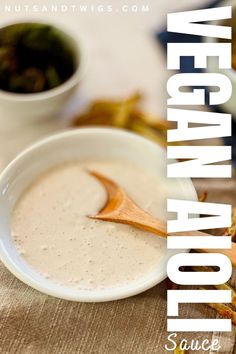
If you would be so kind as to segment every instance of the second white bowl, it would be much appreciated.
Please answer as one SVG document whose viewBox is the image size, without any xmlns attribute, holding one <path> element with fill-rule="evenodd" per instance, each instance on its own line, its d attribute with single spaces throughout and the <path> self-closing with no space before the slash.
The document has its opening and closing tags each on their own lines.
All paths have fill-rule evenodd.
<svg viewBox="0 0 236 354">
<path fill-rule="evenodd" d="M 0 28 L 9 27 L 7 26 L 23 23 L 38 23 L 47 24 L 55 28 L 66 41 L 71 48 L 77 63 L 76 69 L 73 75 L 66 81 L 57 87 L 53 89 L 37 93 L 27 94 L 19 94 L 0 90 L 0 128 L 5 129 L 14 128 L 20 125 L 54 117 L 59 114 L 62 109 L 72 96 L 77 86 L 83 77 L 85 69 L 85 55 L 83 46 L 77 34 L 73 33 L 69 30 L 53 23 L 44 22 L 43 20 L 35 21 L 19 21 L 7 23 L 0 26 Z"/>
</svg>

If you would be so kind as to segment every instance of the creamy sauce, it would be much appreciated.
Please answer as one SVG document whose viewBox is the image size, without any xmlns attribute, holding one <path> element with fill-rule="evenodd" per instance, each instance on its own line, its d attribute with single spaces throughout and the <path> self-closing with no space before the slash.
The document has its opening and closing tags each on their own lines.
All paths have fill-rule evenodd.
<svg viewBox="0 0 236 354">
<path fill-rule="evenodd" d="M 164 187 L 158 179 L 135 165 L 124 161 L 102 160 L 87 160 L 80 162 L 73 162 L 61 165 L 50 170 L 38 178 L 22 196 L 15 207 L 12 217 L 12 238 L 21 256 L 37 271 L 52 281 L 68 287 L 88 290 L 109 288 L 123 286 L 133 281 L 140 280 L 148 274 L 155 271 L 166 251 L 166 242 L 157 236 L 126 225 L 117 224 L 89 219 L 87 215 L 94 214 L 100 210 L 106 202 L 107 194 L 101 183 L 85 171 L 92 170 L 97 171 L 111 178 L 122 186 L 138 205 L 155 216 L 162 219 L 166 219 L 166 192 Z"/>
</svg>

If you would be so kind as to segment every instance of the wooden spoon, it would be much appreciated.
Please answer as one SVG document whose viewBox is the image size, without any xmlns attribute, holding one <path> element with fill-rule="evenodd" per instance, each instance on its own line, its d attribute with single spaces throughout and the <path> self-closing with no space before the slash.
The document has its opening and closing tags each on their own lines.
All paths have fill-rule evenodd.
<svg viewBox="0 0 236 354">
<path fill-rule="evenodd" d="M 145 230 L 166 238 L 167 236 L 167 230 L 166 223 L 157 219 L 140 208 L 126 193 L 126 192 L 113 181 L 106 177 L 94 171 L 90 171 L 89 173 L 100 181 L 106 189 L 108 194 L 108 199 L 106 205 L 99 211 L 97 215 L 91 215 L 89 218 L 118 223 L 127 224 Z M 202 249 L 199 251 L 210 253 L 220 253 L 226 255 L 231 261 L 234 267 L 236 267 L 236 244 L 232 242 L 232 248 L 224 250 Z M 181 233 L 184 236 L 208 236 L 210 235 L 199 231 L 190 231 Z"/>
</svg>

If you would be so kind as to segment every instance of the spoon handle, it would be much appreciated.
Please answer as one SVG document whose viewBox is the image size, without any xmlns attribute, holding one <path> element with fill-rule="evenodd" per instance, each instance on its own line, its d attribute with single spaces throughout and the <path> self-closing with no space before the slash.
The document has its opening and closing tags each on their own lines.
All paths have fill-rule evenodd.
<svg viewBox="0 0 236 354">
<path fill-rule="evenodd" d="M 136 209 L 136 213 L 133 207 L 132 212 L 132 220 L 130 220 L 130 224 L 137 227 L 142 229 L 153 233 L 166 238 L 167 236 L 166 224 L 163 222 L 153 217 L 149 214 L 140 209 Z M 231 261 L 233 267 L 236 267 L 236 243 L 232 243 L 232 249 L 202 249 L 198 252 L 211 253 L 219 253 L 227 256 Z M 180 234 L 183 236 L 209 236 L 211 235 L 198 231 L 192 231 L 190 232 L 184 232 Z"/>
<path fill-rule="evenodd" d="M 139 207 L 132 199 L 128 197 L 124 190 L 118 186 L 115 182 L 100 174 L 96 172 L 91 172 L 90 170 L 90 174 L 97 178 L 105 187 L 108 193 L 108 201 L 106 205 L 98 214 L 93 216 L 89 216 L 90 218 L 107 221 L 131 225 L 136 227 L 150 232 L 162 237 L 167 238 L 167 227 L 166 223 L 156 218 Z M 236 244 L 232 244 L 232 249 L 223 250 L 212 250 L 204 249 L 198 250 L 201 252 L 215 253 L 220 253 L 226 255 L 231 261 L 234 267 L 236 267 Z M 181 234 L 184 236 L 210 236 L 207 234 L 205 234 L 199 231 L 194 231 L 190 232 L 185 232 Z"/>
</svg>

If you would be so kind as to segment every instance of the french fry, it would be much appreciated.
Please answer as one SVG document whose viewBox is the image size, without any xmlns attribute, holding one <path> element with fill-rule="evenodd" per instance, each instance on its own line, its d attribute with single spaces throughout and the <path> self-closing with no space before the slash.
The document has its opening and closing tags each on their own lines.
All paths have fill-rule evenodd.
<svg viewBox="0 0 236 354">
<path fill-rule="evenodd" d="M 128 105 L 135 107 L 140 101 L 142 97 L 140 93 L 137 92 L 128 98 L 124 100 L 98 100 L 92 103 L 89 109 L 91 112 L 104 111 L 108 112 L 111 114 L 113 114 L 117 112 L 122 104 L 125 103 Z"/>
<path fill-rule="evenodd" d="M 138 133 L 151 140 L 152 140 L 166 148 L 167 144 L 166 140 L 164 138 L 161 134 L 156 134 L 154 130 L 141 122 L 134 122 L 132 125 L 132 130 Z"/>
<path fill-rule="evenodd" d="M 203 202 L 206 201 L 208 194 L 205 190 L 204 192 L 200 194 L 198 198 L 199 202 Z"/>
<path fill-rule="evenodd" d="M 206 266 L 200 266 L 202 267 L 198 266 L 192 266 L 192 269 L 197 272 L 202 272 L 200 271 L 205 272 L 214 272 L 214 269 L 212 267 Z"/>
<path fill-rule="evenodd" d="M 233 210 L 232 219 L 232 223 L 231 227 L 227 230 L 226 234 L 231 236 L 234 243 L 235 241 L 236 243 L 236 207 L 234 207 Z"/>
<path fill-rule="evenodd" d="M 236 324 L 236 312 L 232 310 L 229 306 L 222 304 L 218 304 L 209 303 L 208 306 L 214 309 L 223 317 L 228 319 L 232 319 L 232 322 L 235 326 Z"/>
<path fill-rule="evenodd" d="M 175 349 L 174 354 L 185 354 L 188 353 L 184 350 L 182 350 L 181 351 L 180 346 L 179 346 Z"/>
<path fill-rule="evenodd" d="M 128 124 L 130 117 L 132 111 L 140 100 L 141 98 L 140 94 L 138 93 L 136 93 L 128 99 L 121 102 L 119 107 L 116 113 L 114 114 L 113 119 L 113 123 L 116 127 L 125 128 Z"/>
<path fill-rule="evenodd" d="M 215 288 L 219 290 L 231 290 L 232 292 L 232 303 L 231 303 L 234 308 L 236 309 L 236 291 L 227 283 L 220 285 L 215 285 Z"/>
<path fill-rule="evenodd" d="M 78 127 L 85 126 L 97 125 L 100 126 L 102 125 L 107 126 L 112 126 L 110 116 L 106 114 L 108 113 L 102 112 L 98 114 L 91 114 L 87 113 L 82 115 L 74 120 L 73 125 L 74 126 Z"/>
<path fill-rule="evenodd" d="M 87 126 L 108 126 L 126 129 L 133 131 L 148 138 L 165 147 L 167 146 L 166 139 L 167 130 L 169 126 L 169 123 L 142 112 L 138 109 L 138 105 L 142 97 L 138 92 L 123 100 L 98 100 L 92 103 L 88 109 L 88 111 L 78 116 L 73 120 L 72 125 L 76 127 Z"/>
<path fill-rule="evenodd" d="M 223 283 L 225 284 L 215 285 L 214 286 L 215 288 L 219 290 L 231 290 L 232 292 L 232 303 L 231 303 L 234 308 L 236 308 L 236 292 L 234 288 L 228 283 Z M 209 267 L 198 267 L 196 266 L 191 268 L 195 271 L 199 271 L 212 272 L 215 270 L 213 268 Z"/>
<path fill-rule="evenodd" d="M 159 119 L 157 119 L 157 117 L 152 116 L 149 114 L 144 113 L 140 111 L 137 110 L 132 112 L 132 119 L 135 120 L 140 120 L 154 129 L 158 130 L 163 130 L 165 131 L 171 127 L 171 124 L 167 121 Z"/>
<path fill-rule="evenodd" d="M 127 124 L 128 125 L 130 113 L 131 108 L 130 105 L 125 102 L 123 103 L 122 103 L 116 113 L 113 115 L 112 120 L 113 125 L 120 128 L 126 128 Z"/>
</svg>

